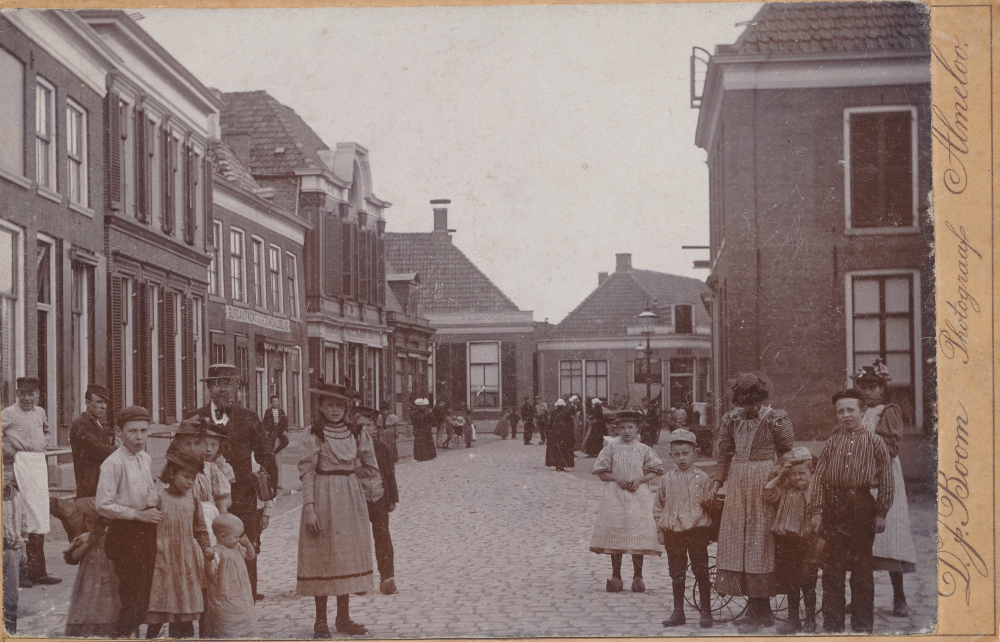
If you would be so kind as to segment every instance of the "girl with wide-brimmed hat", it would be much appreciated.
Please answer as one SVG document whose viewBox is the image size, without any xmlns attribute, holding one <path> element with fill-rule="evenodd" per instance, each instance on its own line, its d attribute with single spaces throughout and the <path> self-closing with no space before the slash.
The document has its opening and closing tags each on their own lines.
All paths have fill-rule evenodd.
<svg viewBox="0 0 1000 642">
<path fill-rule="evenodd" d="M 774 540 L 771 530 L 775 517 L 775 507 L 763 499 L 763 488 L 768 481 L 775 461 L 793 448 L 793 428 L 786 412 L 773 409 L 765 403 L 773 392 L 773 384 L 763 372 L 740 373 L 730 383 L 733 404 L 739 407 L 723 416 L 720 432 L 718 462 L 712 487 L 716 493 L 724 483 L 727 490 L 719 531 L 715 590 L 722 595 L 740 595 L 748 597 L 748 608 L 745 621 L 740 627 L 740 633 L 753 633 L 763 626 L 772 626 L 775 621 L 768 601 L 776 594 Z"/>
<path fill-rule="evenodd" d="M 321 383 L 310 391 L 317 403 L 316 422 L 302 438 L 300 448 L 302 452 L 298 467 L 302 483 L 303 503 L 298 554 L 297 594 L 315 596 L 316 616 L 313 635 L 318 639 L 331 637 L 327 616 L 327 596 L 337 595 L 336 631 L 352 635 L 364 635 L 368 629 L 349 618 L 349 594 L 363 594 L 373 589 L 372 539 L 366 500 L 359 476 L 373 477 L 379 474 L 371 436 L 352 420 L 354 393 L 342 385 Z"/>
</svg>

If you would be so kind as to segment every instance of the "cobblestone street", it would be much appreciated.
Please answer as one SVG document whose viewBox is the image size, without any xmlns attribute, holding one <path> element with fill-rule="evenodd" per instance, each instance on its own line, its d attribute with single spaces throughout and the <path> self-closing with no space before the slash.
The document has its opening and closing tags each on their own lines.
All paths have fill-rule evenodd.
<svg viewBox="0 0 1000 642">
<path fill-rule="evenodd" d="M 577 457 L 575 469 L 563 475 L 543 467 L 544 447 L 482 435 L 474 449 L 443 451 L 432 462 L 401 462 L 396 471 L 402 500 L 391 519 L 399 594 L 388 596 L 375 592 L 351 599 L 352 618 L 367 625 L 375 638 L 526 636 L 663 636 L 667 632 L 660 624 L 670 614 L 670 584 L 665 556 L 645 561 L 646 594 L 630 593 L 631 564 L 624 563 L 625 592 L 607 594 L 604 583 L 610 575 L 610 558 L 589 553 L 588 546 L 602 486 L 590 473 L 594 460 Z M 301 494 L 285 497 L 263 538 L 259 591 L 267 597 L 257 605 L 263 636 L 275 639 L 312 638 L 313 600 L 295 595 L 295 575 Z M 910 499 L 914 538 L 920 561 L 917 574 L 905 575 L 910 618 L 891 618 L 891 589 L 886 573 L 876 573 L 876 633 L 915 632 L 933 627 L 936 602 L 933 529 L 935 505 L 932 498 L 913 494 Z M 22 590 L 20 635 L 61 636 L 75 569 L 61 563 L 66 536 L 55 532 L 45 542 L 51 572 L 65 580 L 61 585 Z M 692 609 L 688 609 L 688 624 L 668 632 L 673 635 L 735 635 L 736 627 L 729 623 L 702 630 Z"/>
</svg>

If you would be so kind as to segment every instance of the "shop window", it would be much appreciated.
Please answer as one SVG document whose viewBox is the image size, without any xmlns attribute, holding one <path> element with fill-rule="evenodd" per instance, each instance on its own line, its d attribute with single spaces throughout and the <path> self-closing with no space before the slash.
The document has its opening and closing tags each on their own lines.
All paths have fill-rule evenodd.
<svg viewBox="0 0 1000 642">
<path fill-rule="evenodd" d="M 472 408 L 500 408 L 500 347 L 498 342 L 487 343 L 469 343 L 469 396 Z"/>
</svg>

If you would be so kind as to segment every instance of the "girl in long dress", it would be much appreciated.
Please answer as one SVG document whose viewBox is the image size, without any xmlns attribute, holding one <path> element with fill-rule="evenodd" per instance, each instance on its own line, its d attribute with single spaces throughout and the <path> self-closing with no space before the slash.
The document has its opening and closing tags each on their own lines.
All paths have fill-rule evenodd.
<svg viewBox="0 0 1000 642">
<path fill-rule="evenodd" d="M 202 459 L 180 453 L 167 454 L 167 462 L 159 478 L 169 487 L 159 493 L 158 506 L 163 518 L 157 527 L 157 551 L 148 608 L 145 619 L 148 624 L 146 636 L 148 640 L 157 637 L 163 623 L 169 623 L 169 637 L 174 638 L 189 638 L 194 636 L 194 621 L 199 619 L 204 609 L 202 589 L 204 585 L 203 565 L 206 557 L 211 558 L 209 538 L 200 503 L 190 492 L 202 467 Z"/>
<path fill-rule="evenodd" d="M 867 409 L 861 423 L 869 431 L 882 437 L 889 450 L 894 482 L 894 495 L 892 505 L 886 517 L 886 527 L 883 533 L 876 533 L 873 548 L 873 554 L 876 570 L 888 571 L 893 589 L 893 616 L 906 617 L 908 613 L 902 574 L 915 572 L 916 553 L 912 538 L 904 479 L 898 455 L 899 440 L 904 424 L 899 405 L 885 402 L 886 386 L 890 380 L 888 368 L 881 359 L 876 359 L 873 366 L 863 366 L 857 374 L 851 376 L 855 386 L 865 398 Z"/>
<path fill-rule="evenodd" d="M 644 555 L 661 555 L 656 533 L 656 525 L 653 515 L 653 495 L 647 482 L 664 473 L 662 461 L 649 446 L 639 442 L 637 438 L 641 412 L 620 412 L 616 421 L 619 437 L 608 441 L 598 457 L 593 470 L 605 484 L 590 545 L 591 552 L 612 555 L 612 578 L 608 580 L 606 588 L 608 592 L 622 591 L 621 564 L 624 554 L 632 555 L 633 574 L 632 592 L 645 592 L 645 586 L 642 577 Z"/>
<path fill-rule="evenodd" d="M 715 590 L 722 595 L 742 595 L 748 598 L 747 616 L 739 630 L 742 635 L 755 632 L 762 626 L 773 626 L 774 620 L 768 600 L 776 594 L 775 577 L 774 540 L 770 529 L 775 521 L 775 506 L 764 500 L 763 491 L 777 458 L 790 451 L 793 445 L 793 429 L 786 413 L 764 404 L 774 389 L 770 381 L 762 372 L 740 373 L 731 384 L 733 403 L 740 407 L 727 413 L 723 418 L 720 432 L 718 462 L 713 481 L 713 492 L 725 484 L 727 492 L 720 527 L 717 553 Z"/>
<path fill-rule="evenodd" d="M 318 419 L 300 442 L 301 458 L 298 466 L 302 483 L 303 505 L 298 552 L 297 594 L 314 596 L 316 611 L 314 634 L 318 640 L 331 637 L 327 616 L 328 595 L 337 595 L 336 631 L 350 635 L 365 635 L 368 631 L 364 626 L 349 619 L 349 599 L 351 594 L 363 594 L 373 589 L 372 539 L 365 495 L 359 477 L 376 477 L 379 473 L 371 436 L 349 419 L 354 400 L 343 385 L 322 383 L 310 391 L 318 400 Z"/>
</svg>

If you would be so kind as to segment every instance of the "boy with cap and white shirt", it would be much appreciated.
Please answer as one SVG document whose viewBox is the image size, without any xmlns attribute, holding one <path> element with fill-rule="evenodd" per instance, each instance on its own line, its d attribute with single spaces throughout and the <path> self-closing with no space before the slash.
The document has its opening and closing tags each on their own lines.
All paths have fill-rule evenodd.
<svg viewBox="0 0 1000 642">
<path fill-rule="evenodd" d="M 673 611 L 670 617 L 661 623 L 666 627 L 685 625 L 684 604 L 685 581 L 688 557 L 699 589 L 699 603 L 701 607 L 700 625 L 704 628 L 713 626 L 707 548 L 711 537 L 710 533 L 711 519 L 705 508 L 713 499 L 712 478 L 694 465 L 700 453 L 694 433 L 682 428 L 670 433 L 670 454 L 676 468 L 663 475 L 654 506 L 654 517 L 657 521 L 658 541 L 665 546 L 673 593 Z"/>
</svg>

